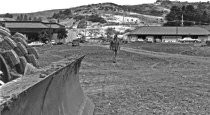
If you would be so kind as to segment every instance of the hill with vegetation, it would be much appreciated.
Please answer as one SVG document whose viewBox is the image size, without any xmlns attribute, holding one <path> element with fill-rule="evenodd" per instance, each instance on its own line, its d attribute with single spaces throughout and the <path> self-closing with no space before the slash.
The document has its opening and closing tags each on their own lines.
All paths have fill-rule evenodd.
<svg viewBox="0 0 210 115">
<path fill-rule="evenodd" d="M 76 20 L 81 20 L 85 18 L 94 22 L 99 20 L 99 22 L 105 23 L 106 19 L 105 21 L 101 16 L 103 14 L 107 14 L 116 15 L 127 16 L 125 15 L 136 17 L 143 21 L 144 22 L 153 22 L 161 17 L 164 19 L 166 15 L 170 13 L 172 7 L 175 6 L 179 8 L 190 5 L 194 7 L 195 10 L 196 8 L 196 14 L 200 14 L 197 16 L 202 16 L 199 18 L 197 17 L 196 19 L 202 19 L 203 14 L 207 16 L 205 17 L 209 17 L 210 13 L 210 3 L 208 2 L 182 2 L 178 1 L 162 0 L 158 0 L 154 3 L 150 4 L 130 5 L 120 5 L 112 3 L 102 3 L 85 5 L 77 7 L 74 7 L 66 9 L 58 9 L 31 13 L 21 14 L 4 14 L 0 16 L 3 17 L 13 17 L 14 19 L 21 20 L 41 20 L 54 19 L 63 20 L 73 18 Z M 172 21 L 172 19 L 168 19 L 169 16 L 165 18 L 169 21 Z M 180 20 L 180 16 L 177 16 L 179 17 L 179 18 L 175 20 Z M 95 21 L 94 19 L 95 17 L 96 19 Z M 185 14 L 187 13 L 186 11 Z"/>
<path fill-rule="evenodd" d="M 122 14 L 125 12 L 130 12 L 143 14 L 155 16 L 161 16 L 165 13 L 163 8 L 160 6 L 156 6 L 153 4 L 132 5 L 120 5 L 112 3 L 101 3 L 97 4 L 93 4 L 80 6 L 67 9 L 59 9 L 43 11 L 31 13 L 26 13 L 21 15 L 27 15 L 27 17 L 31 17 L 33 19 L 34 17 L 39 18 L 39 17 L 47 19 L 52 17 L 64 19 L 62 18 L 69 18 L 69 12 L 70 10 L 73 15 L 85 15 L 107 13 L 118 14 Z M 22 14 L 12 14 L 15 19 Z M 4 16 L 5 14 L 4 14 L 0 16 Z M 7 17 L 8 15 L 8 14 L 6 15 Z M 11 17 L 10 14 L 9 16 Z"/>
</svg>

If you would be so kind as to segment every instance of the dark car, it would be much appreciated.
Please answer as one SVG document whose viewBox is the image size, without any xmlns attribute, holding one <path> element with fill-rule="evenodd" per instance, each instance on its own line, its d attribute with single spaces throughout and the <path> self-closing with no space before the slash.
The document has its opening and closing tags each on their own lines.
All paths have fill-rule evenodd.
<svg viewBox="0 0 210 115">
<path fill-rule="evenodd" d="M 72 42 L 72 46 L 79 46 L 80 41 L 78 40 L 73 40 Z"/>
</svg>

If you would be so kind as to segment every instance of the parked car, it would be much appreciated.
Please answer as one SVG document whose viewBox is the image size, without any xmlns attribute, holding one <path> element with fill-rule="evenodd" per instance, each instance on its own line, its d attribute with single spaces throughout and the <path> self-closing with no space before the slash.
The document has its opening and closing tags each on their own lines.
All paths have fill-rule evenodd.
<svg viewBox="0 0 210 115">
<path fill-rule="evenodd" d="M 34 41 L 36 42 L 32 42 L 27 45 L 32 46 L 41 46 L 45 44 L 39 41 Z"/>
<path fill-rule="evenodd" d="M 198 39 L 194 39 L 190 37 L 186 37 L 182 39 L 177 40 L 180 42 L 200 42 L 202 41 Z"/>
<path fill-rule="evenodd" d="M 55 40 L 51 40 L 51 44 L 56 44 Z"/>
<path fill-rule="evenodd" d="M 73 40 L 72 42 L 72 46 L 79 46 L 80 41 L 78 40 Z"/>
</svg>

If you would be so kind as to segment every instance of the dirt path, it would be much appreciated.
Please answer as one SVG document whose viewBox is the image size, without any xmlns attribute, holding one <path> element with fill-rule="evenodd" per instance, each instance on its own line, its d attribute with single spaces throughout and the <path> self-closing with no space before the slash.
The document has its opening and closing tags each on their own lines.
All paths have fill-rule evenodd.
<svg viewBox="0 0 210 115">
<path fill-rule="evenodd" d="M 172 54 L 161 52 L 156 52 L 150 51 L 139 49 L 130 48 L 126 47 L 121 47 L 120 49 L 123 51 L 132 52 L 130 53 L 135 53 L 139 54 L 146 55 L 154 57 L 165 58 L 174 58 L 187 60 L 192 61 L 194 61 L 206 63 L 210 63 L 210 57 L 196 56 L 183 55 L 179 54 Z M 103 48 L 107 48 L 110 46 L 106 45 L 107 46 L 101 45 L 97 45 L 95 46 L 105 47 Z"/>
<path fill-rule="evenodd" d="M 134 53 L 146 55 L 157 57 L 166 58 L 180 58 L 186 60 L 195 61 L 207 63 L 210 63 L 210 59 L 209 57 L 193 56 L 184 55 L 176 54 L 172 54 L 160 52 L 155 52 L 149 51 L 138 49 L 129 48 L 125 47 L 121 47 L 121 50 Z"/>
</svg>

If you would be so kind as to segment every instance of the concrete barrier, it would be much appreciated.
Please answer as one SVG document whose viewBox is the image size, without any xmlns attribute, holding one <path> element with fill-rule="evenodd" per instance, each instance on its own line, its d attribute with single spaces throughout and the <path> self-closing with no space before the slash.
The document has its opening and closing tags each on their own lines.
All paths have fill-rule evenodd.
<svg viewBox="0 0 210 115">
<path fill-rule="evenodd" d="M 70 63 L 66 65 L 67 61 L 61 61 L 53 65 L 49 66 L 49 68 L 44 71 L 52 73 L 44 78 L 40 78 L 41 72 L 29 76 L 25 76 L 5 85 L 0 88 L 1 94 L 0 98 L 1 110 L 1 115 L 93 115 L 94 105 L 85 94 L 84 94 L 79 82 L 79 76 L 78 74 L 80 65 L 83 57 L 79 57 L 81 58 L 74 59 Z M 12 92 L 10 91 L 15 90 Z"/>
</svg>

